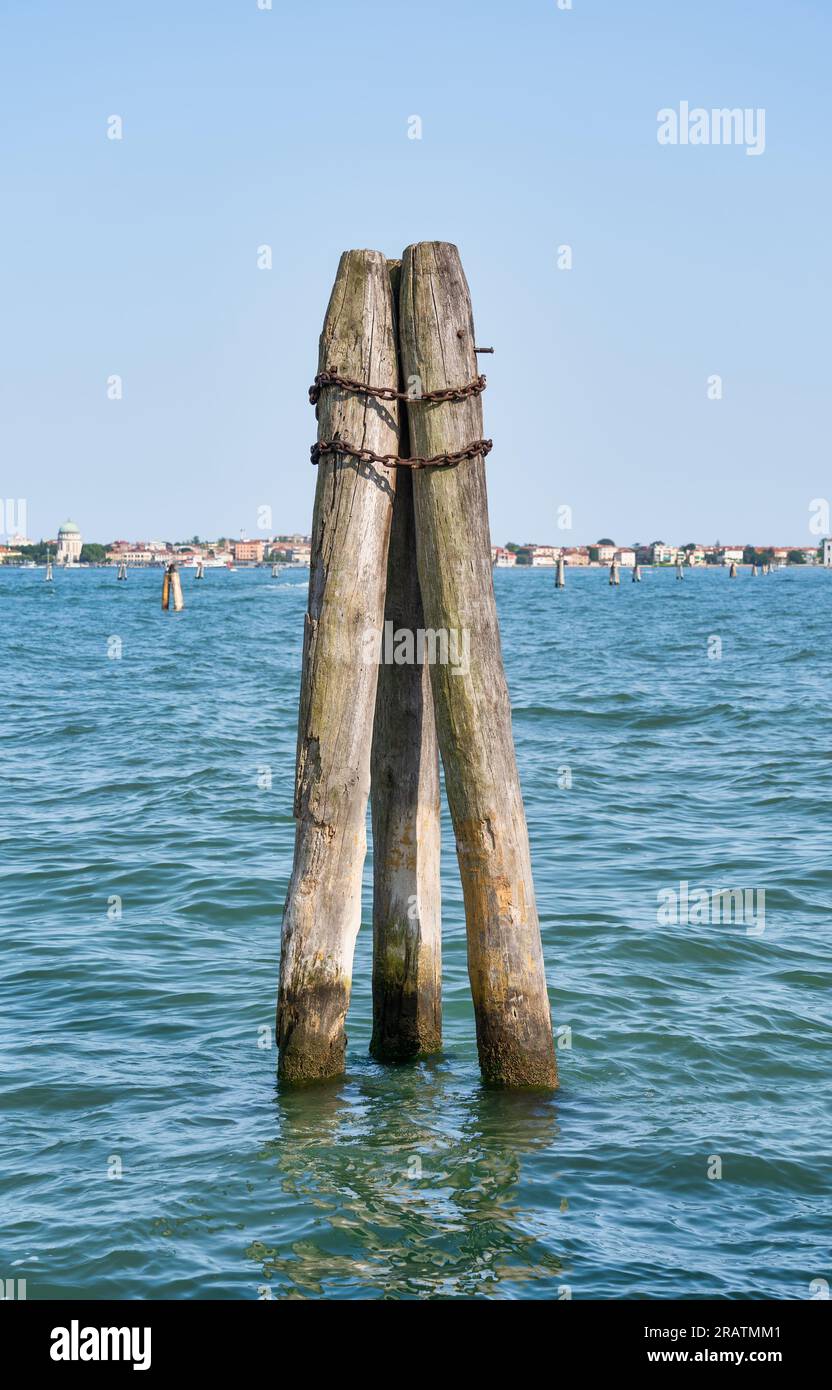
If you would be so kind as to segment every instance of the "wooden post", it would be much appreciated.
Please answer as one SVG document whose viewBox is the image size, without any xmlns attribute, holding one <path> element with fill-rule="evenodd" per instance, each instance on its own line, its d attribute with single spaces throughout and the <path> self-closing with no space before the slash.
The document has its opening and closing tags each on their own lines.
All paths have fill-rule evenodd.
<svg viewBox="0 0 832 1390">
<path fill-rule="evenodd" d="M 475 1009 L 480 1066 L 487 1081 L 510 1086 L 556 1087 L 557 1072 L 526 825 L 511 731 L 510 705 L 502 661 L 492 576 L 484 459 L 478 455 L 455 466 L 418 469 L 413 477 L 418 567 L 427 629 L 469 653 L 465 662 L 433 662 L 430 667 L 438 734 L 455 834 L 466 912 L 469 972 Z M 443 243 L 422 243 L 408 248 L 403 257 L 400 308 L 400 339 L 404 380 L 426 391 L 466 385 L 478 375 L 469 291 L 456 247 Z M 479 395 L 442 403 L 407 402 L 411 449 L 425 457 L 461 449 L 482 438 L 482 404 Z"/>
<path fill-rule="evenodd" d="M 394 467 L 362 463 L 347 454 L 325 454 L 319 461 L 314 511 L 308 609 L 305 624 L 294 813 L 297 821 L 294 863 L 283 918 L 277 1025 L 280 1077 L 287 1082 L 331 1077 L 343 1072 L 346 1040 L 344 1024 L 349 1001 L 354 947 L 360 923 L 372 728 L 378 676 L 378 639 L 382 631 L 389 536 L 396 476 Z M 329 368 L 368 384 L 396 387 L 398 376 L 391 287 L 385 256 L 376 251 L 350 251 L 341 258 L 320 341 L 319 372 Z M 398 453 L 398 404 L 340 388 L 326 387 L 318 403 L 319 441 L 336 437 L 382 455 Z"/>
<path fill-rule="evenodd" d="M 729 574 L 729 579 L 735 579 L 737 576 L 737 565 L 733 560 L 730 565 Z"/>
<path fill-rule="evenodd" d="M 565 567 L 563 554 L 558 557 L 557 565 L 556 582 L 556 588 L 565 588 Z"/>
<path fill-rule="evenodd" d="M 376 701 L 371 760 L 371 792 L 374 880 L 373 911 L 373 1031 L 370 1052 L 381 1061 L 398 1062 L 441 1049 L 441 926 L 439 765 L 429 667 L 414 660 L 415 635 L 425 627 L 416 562 L 412 477 L 409 468 L 398 469 L 388 557 L 384 631 Z M 395 318 L 399 296 L 401 261 L 389 261 Z M 408 435 L 406 419 L 400 419 L 400 454 L 408 455 Z"/>
<path fill-rule="evenodd" d="M 425 626 L 416 563 L 411 470 L 399 469 L 390 543 L 384 635 L 373 731 L 371 791 L 374 876 L 373 919 L 373 1029 L 371 1052 L 381 1061 L 400 1061 L 441 1048 L 440 803 L 438 753 L 428 664 L 395 663 L 397 633 L 410 635 L 411 643 Z M 406 638 L 398 639 L 404 651 Z"/>
<path fill-rule="evenodd" d="M 171 564 L 171 595 L 174 600 L 174 613 L 181 613 L 186 600 L 182 598 L 182 579 L 175 564 Z"/>
<path fill-rule="evenodd" d="M 641 566 L 637 563 L 633 567 L 632 582 L 641 582 Z"/>
<path fill-rule="evenodd" d="M 172 565 L 165 569 L 163 576 L 162 597 L 161 604 L 163 611 L 168 611 L 170 603 L 171 575 Z"/>
<path fill-rule="evenodd" d="M 609 583 L 611 586 L 616 585 L 620 585 L 620 575 L 617 561 L 614 558 L 610 567 L 610 572 Z"/>
</svg>

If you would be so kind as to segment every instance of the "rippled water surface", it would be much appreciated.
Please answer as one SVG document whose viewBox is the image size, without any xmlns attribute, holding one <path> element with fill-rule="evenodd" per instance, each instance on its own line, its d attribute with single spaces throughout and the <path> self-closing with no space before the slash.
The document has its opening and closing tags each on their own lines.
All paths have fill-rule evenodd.
<svg viewBox="0 0 832 1390">
<path fill-rule="evenodd" d="M 557 593 L 550 570 L 495 574 L 563 1082 L 555 1098 L 494 1093 L 480 1087 L 465 964 L 464 923 L 448 818 L 443 860 L 445 1053 L 428 1063 L 388 1070 L 370 1060 L 370 863 L 350 1016 L 347 1076 L 339 1083 L 288 1094 L 277 1092 L 272 1032 L 282 902 L 291 866 L 293 764 L 306 571 L 185 574 L 186 612 L 159 612 L 160 573 L 72 572 L 0 571 L 4 774 L 0 1194 L 0 1277 L 26 1277 L 29 1298 L 548 1298 L 808 1298 L 811 1279 L 829 1277 L 830 806 L 832 573 L 791 569 L 767 576 L 658 572 L 611 590 L 604 571 L 568 572 L 566 591 Z M 764 924 L 658 922 L 659 892 L 708 887 L 766 891 Z"/>
</svg>

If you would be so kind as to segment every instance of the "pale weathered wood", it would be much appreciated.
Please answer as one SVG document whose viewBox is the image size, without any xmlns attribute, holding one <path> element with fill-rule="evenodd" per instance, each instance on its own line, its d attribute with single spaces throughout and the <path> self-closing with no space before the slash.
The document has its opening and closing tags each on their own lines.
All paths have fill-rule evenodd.
<svg viewBox="0 0 832 1390">
<path fill-rule="evenodd" d="M 373 1031 L 370 1051 L 380 1060 L 395 1062 L 437 1051 L 441 1046 L 441 968 L 440 809 L 438 753 L 428 664 L 388 659 L 408 655 L 415 649 L 415 636 L 424 625 L 416 559 L 411 471 L 404 467 L 398 471 L 388 562 L 384 639 L 377 692 L 371 766 L 371 791 L 374 879 L 373 914 Z M 400 262 L 389 263 L 395 302 L 397 296 Z M 399 452 L 408 453 L 406 424 L 402 419 Z M 404 635 L 409 632 L 414 641 L 410 650 Z"/>
<path fill-rule="evenodd" d="M 438 736 L 457 847 L 466 911 L 469 973 L 475 1009 L 480 1063 L 485 1079 L 502 1085 L 556 1087 L 557 1072 L 525 816 L 517 771 L 492 578 L 484 460 L 480 457 L 452 467 L 417 470 L 413 479 L 419 576 L 427 628 L 456 632 L 459 651 L 470 641 L 469 666 L 434 663 L 431 672 Z M 443 243 L 419 243 L 404 252 L 400 300 L 400 346 L 404 381 L 417 377 L 424 392 L 464 384 L 478 375 L 469 291 L 456 247 Z M 456 450 L 483 436 L 481 398 L 472 398 L 442 404 L 407 403 L 411 449 L 423 457 Z"/>
<path fill-rule="evenodd" d="M 318 466 L 308 607 L 305 626 L 298 738 L 295 808 L 297 823 L 294 864 L 284 912 L 277 1025 L 281 1079 L 294 1082 L 333 1076 L 343 1071 L 346 1040 L 344 1023 L 349 1001 L 354 948 L 360 922 L 372 727 L 378 674 L 377 643 L 382 629 L 388 547 L 396 469 L 358 463 L 348 455 L 325 455 Z M 391 288 L 385 256 L 375 251 L 351 251 L 342 255 L 320 342 L 319 371 L 329 368 L 366 383 L 396 386 L 398 374 Z M 380 454 L 398 453 L 398 405 L 328 387 L 319 401 L 319 440 L 335 437 Z"/>
</svg>

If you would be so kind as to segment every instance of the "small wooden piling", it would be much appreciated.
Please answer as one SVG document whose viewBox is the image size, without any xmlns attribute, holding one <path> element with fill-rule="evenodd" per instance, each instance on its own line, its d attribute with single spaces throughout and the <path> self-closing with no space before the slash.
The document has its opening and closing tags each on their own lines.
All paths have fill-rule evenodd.
<svg viewBox="0 0 832 1390">
<path fill-rule="evenodd" d="M 427 628 L 463 639 L 470 653 L 466 669 L 435 661 L 430 668 L 437 727 L 465 901 L 469 970 L 475 1011 L 480 1065 L 487 1081 L 505 1086 L 557 1086 L 557 1071 L 526 824 L 512 738 L 510 705 L 502 661 L 492 574 L 484 459 L 480 454 L 454 466 L 419 468 L 413 477 L 418 569 Z M 424 392 L 466 385 L 478 376 L 469 291 L 455 245 L 424 242 L 406 249 L 403 257 L 400 308 L 400 344 L 404 380 L 418 379 Z M 472 395 L 459 400 L 432 403 L 408 401 L 411 449 L 427 458 L 463 449 L 482 438 L 482 398 Z"/>
<path fill-rule="evenodd" d="M 729 574 L 729 579 L 735 579 L 737 576 L 737 567 L 736 562 L 732 561 L 730 565 Z"/>
<path fill-rule="evenodd" d="M 200 559 L 197 564 L 195 579 L 198 580 L 204 580 L 204 562 Z"/>
<path fill-rule="evenodd" d="M 751 577 L 757 577 L 758 572 L 756 563 L 752 563 L 751 570 Z"/>
<path fill-rule="evenodd" d="M 53 569 L 51 556 L 51 552 L 47 551 L 47 559 L 45 577 L 44 575 L 45 582 L 54 582 L 53 575 Z"/>
<path fill-rule="evenodd" d="M 397 474 L 389 547 L 383 636 L 371 751 L 371 798 L 373 845 L 373 1029 L 370 1051 L 379 1061 L 400 1062 L 441 1049 L 441 931 L 439 758 L 428 664 L 395 660 L 396 654 L 408 656 L 407 641 L 424 629 L 424 616 L 416 562 L 412 475 L 408 468 L 399 468 Z M 388 262 L 395 315 L 397 311 L 401 261 Z M 408 454 L 407 421 L 400 412 L 400 454 Z"/>
<path fill-rule="evenodd" d="M 308 603 L 303 651 L 294 814 L 297 822 L 294 863 L 283 916 L 277 1025 L 280 1078 L 287 1083 L 332 1077 L 343 1072 L 346 1040 L 344 1025 L 350 994 L 354 948 L 360 922 L 372 729 L 379 669 L 377 640 L 382 631 L 388 546 L 397 470 L 384 465 L 359 463 L 350 454 L 324 454 L 318 462 Z M 320 340 L 319 372 L 330 369 L 367 384 L 397 387 L 398 375 L 391 286 L 385 257 L 377 251 L 349 251 L 342 256 Z M 319 441 L 338 438 L 381 455 L 398 453 L 398 403 L 337 387 L 327 387 L 318 402 Z"/>
<path fill-rule="evenodd" d="M 641 566 L 637 563 L 633 567 L 632 582 L 641 582 Z"/>
<path fill-rule="evenodd" d="M 609 583 L 611 586 L 616 585 L 620 585 L 620 576 L 618 564 L 614 558 L 610 566 L 609 579 Z"/>
<path fill-rule="evenodd" d="M 681 562 L 677 562 L 676 567 L 676 576 L 677 580 L 684 581 L 684 575 L 683 566 Z"/>
<path fill-rule="evenodd" d="M 277 578 L 278 568 L 277 563 L 273 563 L 271 569 L 271 575 L 272 579 Z"/>
<path fill-rule="evenodd" d="M 565 564 L 563 555 L 561 554 L 558 558 L 557 564 L 556 581 L 556 588 L 565 588 Z"/>
<path fill-rule="evenodd" d="M 370 1051 L 380 1060 L 398 1062 L 441 1048 L 441 972 L 440 807 L 438 751 L 428 664 L 395 663 L 395 633 L 424 631 L 424 618 L 416 566 L 412 482 L 409 470 L 401 468 L 397 484 L 390 543 L 384 641 L 376 701 L 371 764 L 371 791 L 374 879 L 373 908 L 373 1030 Z"/>
<path fill-rule="evenodd" d="M 181 584 L 181 579 L 175 562 L 171 562 L 164 572 L 162 594 L 162 607 L 163 611 L 169 611 L 172 603 L 173 611 L 183 611 L 184 603 Z"/>
<path fill-rule="evenodd" d="M 181 583 L 181 578 L 177 566 L 171 564 L 170 585 L 170 591 L 173 603 L 173 607 L 174 611 L 182 611 L 184 607 L 184 602 Z"/>
</svg>

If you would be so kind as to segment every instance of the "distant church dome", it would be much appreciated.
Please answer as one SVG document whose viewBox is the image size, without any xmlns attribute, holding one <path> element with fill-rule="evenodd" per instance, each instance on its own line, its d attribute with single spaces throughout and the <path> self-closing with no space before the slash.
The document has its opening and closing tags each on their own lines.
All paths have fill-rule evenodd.
<svg viewBox="0 0 832 1390">
<path fill-rule="evenodd" d="M 56 560 L 59 564 L 73 564 L 80 560 L 82 549 L 82 537 L 78 526 L 70 520 L 66 520 L 59 528 L 57 541 Z"/>
</svg>

